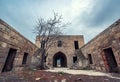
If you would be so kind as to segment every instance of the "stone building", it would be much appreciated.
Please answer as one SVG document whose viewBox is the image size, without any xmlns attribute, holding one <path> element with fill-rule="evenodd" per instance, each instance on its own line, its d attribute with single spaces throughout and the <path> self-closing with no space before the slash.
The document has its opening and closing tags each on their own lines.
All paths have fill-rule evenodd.
<svg viewBox="0 0 120 82">
<path fill-rule="evenodd" d="M 0 72 L 4 72 L 13 70 L 17 70 L 17 67 L 25 65 L 29 65 L 31 61 L 31 57 L 34 53 L 34 52 L 37 48 L 37 46 L 28 40 L 23 36 L 15 30 L 5 22 L 0 19 Z"/>
<path fill-rule="evenodd" d="M 56 40 L 56 44 L 52 45 L 47 52 L 48 56 L 47 55 L 46 65 L 49 67 L 71 67 L 73 64 L 74 63 L 77 61 L 77 55 L 75 53 L 76 50 L 80 50 L 78 49 L 84 45 L 84 40 L 83 35 L 62 35 L 59 37 L 60 38 Z M 36 37 L 36 44 L 39 48 L 41 46 L 40 44 L 39 37 Z"/>
<path fill-rule="evenodd" d="M 89 65 L 93 68 L 91 69 L 94 69 L 102 71 L 113 72 L 120 72 L 120 20 L 119 20 L 113 24 L 108 28 L 104 30 L 104 31 L 99 34 L 94 38 L 86 44 L 80 48 L 85 57 L 88 58 Z"/>
<path fill-rule="evenodd" d="M 56 40 L 56 44 L 50 47 L 50 48 L 47 53 L 48 55 L 46 62 L 46 65 L 49 67 L 69 67 L 74 66 L 74 65 L 77 61 L 77 64 L 78 68 L 85 65 L 89 66 L 93 69 L 101 71 L 112 72 L 120 72 L 120 20 L 118 20 L 108 28 L 106 29 L 86 44 L 84 44 L 84 40 L 83 35 L 62 35 Z M 6 23 L 0 19 L 0 71 L 2 72 L 14 70 L 17 70 L 20 66 L 29 65 L 31 64 L 31 59 L 35 51 L 41 46 L 39 41 L 39 37 L 36 37 L 36 43 L 34 44 L 28 40 L 23 36 Z M 87 64 L 86 62 L 87 60 Z"/>
</svg>

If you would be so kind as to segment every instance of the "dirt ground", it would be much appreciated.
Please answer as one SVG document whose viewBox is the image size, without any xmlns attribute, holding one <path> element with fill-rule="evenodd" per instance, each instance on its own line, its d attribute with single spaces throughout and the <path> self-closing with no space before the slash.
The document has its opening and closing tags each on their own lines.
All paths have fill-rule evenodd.
<svg viewBox="0 0 120 82">
<path fill-rule="evenodd" d="M 79 74 L 79 75 L 68 74 L 63 72 L 56 72 L 56 73 L 44 71 L 42 70 L 37 70 L 35 71 L 25 71 L 13 72 L 1 73 L 0 76 L 0 82 L 120 82 L 120 77 L 119 79 L 120 75 L 118 74 L 110 74 L 115 77 L 100 76 L 96 76 L 84 75 Z"/>
</svg>

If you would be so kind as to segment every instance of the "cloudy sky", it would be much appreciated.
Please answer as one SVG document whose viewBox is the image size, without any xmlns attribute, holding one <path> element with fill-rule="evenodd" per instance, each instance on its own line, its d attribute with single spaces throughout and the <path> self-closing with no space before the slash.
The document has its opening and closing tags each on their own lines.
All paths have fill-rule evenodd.
<svg viewBox="0 0 120 82">
<path fill-rule="evenodd" d="M 48 18 L 52 16 L 54 11 L 62 15 L 64 19 L 63 21 L 72 23 L 64 30 L 65 35 L 66 34 L 71 35 L 84 35 L 85 41 L 86 42 L 87 42 L 97 35 L 99 33 L 116 21 L 120 18 L 120 0 L 0 0 L 0 19 L 4 20 L 6 22 L 10 25 L 27 38 L 33 42 L 35 42 L 35 36 L 33 33 L 32 29 L 36 26 L 36 22 L 38 18 L 42 17 L 44 18 Z"/>
</svg>

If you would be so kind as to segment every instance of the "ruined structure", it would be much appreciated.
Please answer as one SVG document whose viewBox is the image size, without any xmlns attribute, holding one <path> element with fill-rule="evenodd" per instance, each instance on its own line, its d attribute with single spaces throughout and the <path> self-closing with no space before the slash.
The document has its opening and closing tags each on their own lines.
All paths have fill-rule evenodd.
<svg viewBox="0 0 120 82">
<path fill-rule="evenodd" d="M 62 35 L 56 40 L 56 44 L 52 45 L 47 52 L 48 56 L 47 55 L 46 65 L 49 67 L 71 67 L 73 64 L 74 63 L 77 61 L 77 55 L 75 54 L 76 50 L 80 50 L 78 49 L 84 45 L 84 39 L 82 35 Z M 36 37 L 36 44 L 39 48 L 41 45 L 39 39 L 39 37 Z"/>
<path fill-rule="evenodd" d="M 93 68 L 92 69 L 103 71 L 112 72 L 120 72 L 120 20 L 119 20 L 113 24 L 108 28 L 106 29 L 94 38 L 89 42 L 80 48 L 85 57 L 88 58 L 89 65 Z"/>
<path fill-rule="evenodd" d="M 84 40 L 83 35 L 63 35 L 55 42 L 58 43 L 52 46 L 51 46 L 47 53 L 48 55 L 47 59 L 46 64 L 49 68 L 54 67 L 69 67 L 73 66 L 74 67 L 75 62 L 78 68 L 82 66 L 89 66 L 93 69 L 101 71 L 112 72 L 120 72 L 120 20 L 119 20 L 113 24 L 108 28 L 106 29 L 86 44 L 84 46 Z M 3 72 L 7 71 L 16 70 L 18 66 L 19 67 L 25 65 L 29 65 L 31 62 L 31 58 L 35 51 L 41 46 L 38 38 L 40 38 L 37 35 L 36 39 L 36 44 L 34 44 L 28 40 L 23 36 L 6 23 L 4 21 L 0 20 L 0 71 Z"/>
<path fill-rule="evenodd" d="M 23 36 L 19 33 L 6 23 L 0 19 L 0 72 L 4 72 L 13 70 L 17 70 L 17 67 L 25 65 L 29 65 L 31 61 L 31 57 L 34 53 L 34 52 L 37 48 L 37 46 L 36 46 L 31 42 L 28 40 Z"/>
</svg>

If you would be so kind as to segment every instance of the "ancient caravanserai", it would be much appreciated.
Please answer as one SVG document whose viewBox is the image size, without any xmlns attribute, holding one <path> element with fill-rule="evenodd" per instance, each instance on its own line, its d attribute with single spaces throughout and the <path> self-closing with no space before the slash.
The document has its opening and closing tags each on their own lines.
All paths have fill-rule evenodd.
<svg viewBox="0 0 120 82">
<path fill-rule="evenodd" d="M 49 67 L 66 67 L 70 68 L 77 60 L 77 55 L 75 53 L 76 49 L 77 50 L 84 45 L 84 40 L 83 35 L 62 35 L 58 37 L 60 38 L 56 40 L 54 45 L 50 46 L 49 50 L 47 52 L 48 56 L 47 58 L 46 65 Z M 36 39 L 36 46 L 40 47 L 41 45 L 39 39 L 40 41 L 39 36 L 37 36 Z"/>
<path fill-rule="evenodd" d="M 77 69 L 79 69 L 83 67 L 89 67 L 92 69 L 107 72 L 120 72 L 120 20 L 118 20 L 109 27 L 99 34 L 94 38 L 88 42 L 89 43 L 84 44 L 84 36 L 82 35 L 61 35 L 59 39 L 57 40 L 57 44 L 51 47 L 48 52 L 48 56 L 46 61 L 46 65 L 50 68 L 57 67 L 65 67 L 70 68 L 76 66 Z M 20 68 L 31 64 L 31 61 L 33 56 L 36 51 L 40 46 L 39 39 L 38 40 L 39 37 L 37 35 L 35 44 L 31 42 L 5 22 L 4 21 L 0 19 L 0 70 L 1 72 L 12 71 L 16 70 Z"/>
</svg>

